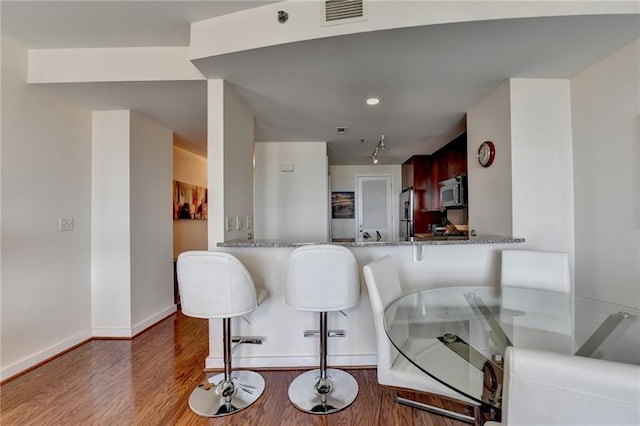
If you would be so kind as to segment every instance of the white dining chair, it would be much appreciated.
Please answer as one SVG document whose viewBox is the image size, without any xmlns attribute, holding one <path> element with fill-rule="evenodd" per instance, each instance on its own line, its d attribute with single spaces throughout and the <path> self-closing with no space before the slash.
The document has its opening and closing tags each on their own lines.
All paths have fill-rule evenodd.
<svg viewBox="0 0 640 426">
<path fill-rule="evenodd" d="M 561 252 L 526 250 L 502 250 L 500 282 L 501 286 L 519 287 L 570 294 L 570 278 L 568 254 Z"/>
<path fill-rule="evenodd" d="M 439 395 L 473 406 L 474 417 L 418 402 L 402 400 L 397 401 L 437 414 L 472 423 L 478 414 L 479 405 L 474 401 L 466 397 L 437 381 L 416 367 L 397 351 L 386 334 L 384 326 L 384 311 L 387 306 L 402 295 L 402 290 L 394 261 L 391 256 L 385 256 L 364 266 L 363 271 L 369 295 L 377 341 L 377 378 L 380 385 Z M 482 379 L 481 374 L 478 378 L 478 388 L 482 390 Z M 408 338 L 409 335 L 408 325 L 405 331 Z"/>
<path fill-rule="evenodd" d="M 575 325 L 573 319 L 573 308 L 571 298 L 561 299 L 540 293 L 532 291 L 526 300 L 520 300 L 522 295 L 513 296 L 509 293 L 503 293 L 504 303 L 514 310 L 520 310 L 522 304 L 530 306 L 525 316 L 518 316 L 513 319 L 514 331 L 514 345 L 534 349 L 539 347 L 552 348 L 560 352 L 572 353 L 578 349 L 574 337 Z M 502 254 L 500 282 L 501 287 L 510 287 L 565 294 L 570 295 L 569 259 L 567 253 L 559 252 L 527 250 L 503 250 Z M 532 299 L 538 300 L 537 309 L 532 309 Z"/>
<path fill-rule="evenodd" d="M 506 352 L 505 362 L 502 422 L 489 422 L 484 425 L 532 426 L 545 425 L 596 425 L 609 426 L 640 425 L 640 366 L 597 359 L 514 347 L 509 347 Z"/>
</svg>

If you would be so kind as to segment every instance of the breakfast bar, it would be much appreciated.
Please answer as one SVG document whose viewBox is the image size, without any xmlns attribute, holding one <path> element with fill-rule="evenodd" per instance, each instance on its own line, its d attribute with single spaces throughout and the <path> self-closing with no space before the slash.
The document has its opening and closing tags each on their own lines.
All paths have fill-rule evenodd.
<svg viewBox="0 0 640 426">
<path fill-rule="evenodd" d="M 262 337 L 262 345 L 239 345 L 234 352 L 234 366 L 242 368 L 309 367 L 317 364 L 317 337 L 312 334 L 318 327 L 316 315 L 307 312 L 297 311 L 285 304 L 284 289 L 287 261 L 290 254 L 296 247 L 313 244 L 328 244 L 324 242 L 303 242 L 276 240 L 235 240 L 218 243 L 216 249 L 233 254 L 243 263 L 250 273 L 257 287 L 265 289 L 269 295 L 264 302 L 245 319 L 234 317 L 232 327 L 234 334 L 250 337 Z M 503 249 L 524 243 L 524 239 L 500 236 L 478 236 L 462 239 L 441 237 L 381 242 L 355 241 L 332 242 L 352 251 L 360 269 L 366 264 L 385 255 L 392 256 L 397 266 L 405 293 L 419 289 L 467 285 L 496 285 L 499 273 L 499 254 Z M 341 337 L 330 337 L 328 343 L 328 364 L 334 366 L 370 366 L 376 364 L 376 340 L 368 294 L 365 285 L 361 284 L 360 304 L 342 313 L 329 312 L 329 332 Z M 205 365 L 210 369 L 222 369 L 222 326 L 210 319 L 210 352 Z"/>
</svg>

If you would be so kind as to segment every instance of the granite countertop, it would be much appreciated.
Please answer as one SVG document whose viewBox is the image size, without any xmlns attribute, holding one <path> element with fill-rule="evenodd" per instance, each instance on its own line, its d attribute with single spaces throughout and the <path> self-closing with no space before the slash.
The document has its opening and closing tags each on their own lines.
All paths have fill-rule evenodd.
<svg viewBox="0 0 640 426">
<path fill-rule="evenodd" d="M 492 244 L 524 243 L 525 239 L 521 238 L 490 235 L 486 236 L 478 236 L 474 237 L 458 236 L 419 237 L 409 241 L 404 240 L 386 241 L 348 241 L 344 239 L 338 239 L 331 242 L 305 242 L 285 240 L 231 240 L 217 243 L 217 247 L 254 247 L 258 248 L 269 247 L 297 247 L 305 245 L 332 244 L 347 247 L 407 246 L 440 245 Z"/>
</svg>

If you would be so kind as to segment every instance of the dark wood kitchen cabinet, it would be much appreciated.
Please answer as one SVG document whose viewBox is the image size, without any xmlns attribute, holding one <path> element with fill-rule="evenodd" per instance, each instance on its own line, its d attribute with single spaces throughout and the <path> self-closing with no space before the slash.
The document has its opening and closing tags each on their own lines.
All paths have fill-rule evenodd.
<svg viewBox="0 0 640 426">
<path fill-rule="evenodd" d="M 466 132 L 430 155 L 415 155 L 408 159 L 402 166 L 402 188 L 414 187 L 414 219 L 415 233 L 428 233 L 428 225 L 439 221 L 441 208 L 440 203 L 440 197 L 439 182 L 454 176 L 467 174 L 467 143 Z"/>
<path fill-rule="evenodd" d="M 439 170 L 439 181 L 445 180 L 454 176 L 467 174 L 467 140 L 466 133 L 464 133 L 433 154 L 437 159 L 441 166 Z"/>
<path fill-rule="evenodd" d="M 431 156 L 431 176 L 428 189 L 430 193 L 428 209 L 432 210 L 441 210 L 439 191 L 439 182 L 455 176 L 467 174 L 467 137 L 465 132 L 435 152 Z"/>
<path fill-rule="evenodd" d="M 416 190 L 420 189 L 425 190 L 426 188 L 426 176 L 428 164 L 425 164 L 425 160 L 431 156 L 423 155 L 415 155 L 408 159 L 402 166 L 402 190 L 412 187 Z"/>
<path fill-rule="evenodd" d="M 414 156 L 402 164 L 402 190 L 412 187 L 414 184 L 414 171 L 416 159 L 417 156 Z"/>
<path fill-rule="evenodd" d="M 430 155 L 415 155 L 408 159 L 402 166 L 402 190 L 413 187 L 414 191 L 414 210 L 413 214 L 414 218 L 414 232 L 417 234 L 428 232 L 428 226 L 432 221 L 428 206 L 429 199 L 430 159 Z"/>
</svg>

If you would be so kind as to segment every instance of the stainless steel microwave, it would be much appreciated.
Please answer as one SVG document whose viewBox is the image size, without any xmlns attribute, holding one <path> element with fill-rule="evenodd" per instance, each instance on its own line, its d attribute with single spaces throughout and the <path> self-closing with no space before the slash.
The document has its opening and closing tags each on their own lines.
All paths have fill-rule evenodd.
<svg viewBox="0 0 640 426">
<path fill-rule="evenodd" d="M 457 207 L 461 207 L 467 205 L 466 196 L 466 176 L 460 175 L 443 181 L 439 183 L 440 187 L 440 204 L 442 208 Z"/>
</svg>

